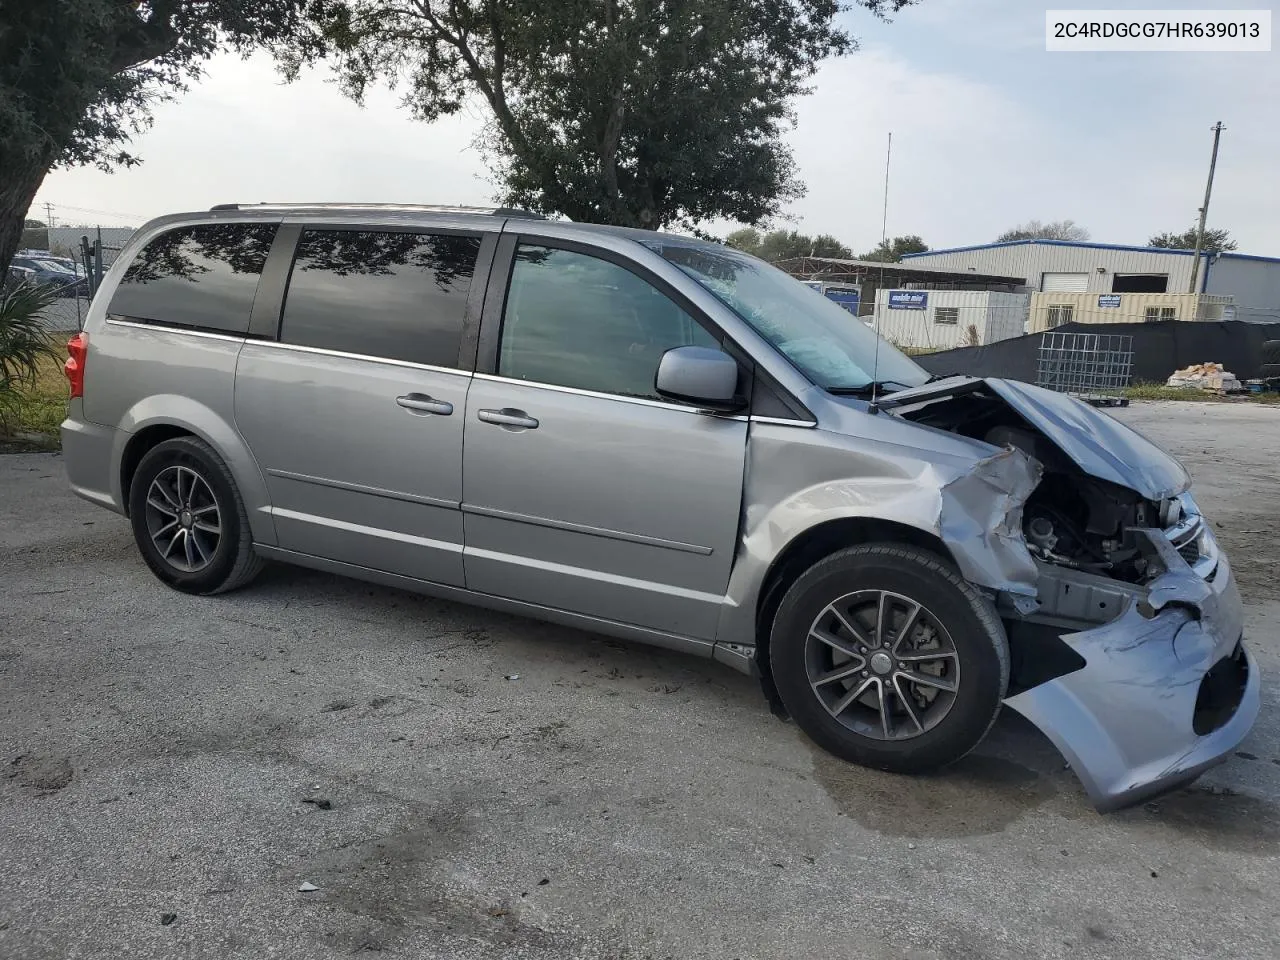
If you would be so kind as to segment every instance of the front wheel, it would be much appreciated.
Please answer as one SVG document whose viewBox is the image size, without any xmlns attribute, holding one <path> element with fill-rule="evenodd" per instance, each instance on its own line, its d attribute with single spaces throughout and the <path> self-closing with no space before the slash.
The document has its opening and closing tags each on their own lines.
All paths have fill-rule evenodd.
<svg viewBox="0 0 1280 960">
<path fill-rule="evenodd" d="M 995 719 L 1009 682 L 1009 652 L 1003 627 L 990 602 L 940 558 L 916 548 L 887 544 L 852 547 L 827 557 L 802 574 L 785 594 L 772 627 L 769 655 L 775 685 L 790 714 L 814 741 L 834 755 L 867 766 L 904 773 L 924 772 L 957 760 L 979 743 Z"/>
<path fill-rule="evenodd" d="M 258 573 L 263 563 L 253 552 L 247 512 L 228 468 L 214 450 L 199 438 L 186 436 L 164 441 L 147 452 L 138 464 L 130 488 L 130 516 L 136 541 L 146 563 L 159 579 L 176 589 L 189 593 L 208 594 L 223 592 L 244 585 Z"/>
</svg>

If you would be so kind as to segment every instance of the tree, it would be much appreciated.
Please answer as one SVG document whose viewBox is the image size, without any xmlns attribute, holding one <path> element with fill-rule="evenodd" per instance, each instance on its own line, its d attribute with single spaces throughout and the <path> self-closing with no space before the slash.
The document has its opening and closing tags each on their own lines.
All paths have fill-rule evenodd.
<svg viewBox="0 0 1280 960">
<path fill-rule="evenodd" d="M 721 217 L 751 224 L 767 219 L 804 192 L 783 135 L 792 122 L 791 108 L 824 58 L 853 50 L 857 43 L 835 23 L 840 0 L 471 0 L 334 0 L 319 6 L 315 19 L 347 93 L 359 102 L 372 83 L 400 84 L 414 117 L 426 121 L 455 113 L 468 103 L 483 102 L 492 121 L 481 143 L 498 182 L 501 202 L 567 218 L 655 229 Z M 917 0 L 856 0 L 857 4 L 882 17 Z M 289 64 L 295 70 L 309 58 L 305 50 Z"/>
<path fill-rule="evenodd" d="M 1195 250 L 1198 226 L 1194 226 L 1183 233 L 1163 233 L 1152 236 L 1148 242 L 1149 246 L 1161 248 Z M 1237 250 L 1237 244 L 1230 236 L 1229 231 L 1222 229 L 1205 229 L 1201 251 L 1209 253 L 1217 253 Z"/>
<path fill-rule="evenodd" d="M 930 247 L 917 235 L 906 235 L 892 238 L 888 241 L 883 241 L 870 251 L 862 255 L 859 259 L 880 262 L 900 262 L 906 254 L 910 254 L 927 252 Z"/>
<path fill-rule="evenodd" d="M 765 235 L 755 253 L 759 257 L 771 262 L 808 256 L 844 259 L 851 259 L 853 255 L 849 248 L 830 235 L 820 235 L 813 237 L 795 231 L 777 230 Z"/>
<path fill-rule="evenodd" d="M 823 234 L 813 238 L 808 256 L 838 259 L 853 259 L 854 255 L 851 249 L 832 236 Z"/>
<path fill-rule="evenodd" d="M 850 249 L 835 238 L 829 235 L 808 236 L 793 230 L 775 230 L 763 235 L 756 228 L 745 228 L 729 233 L 724 242 L 730 247 L 772 262 L 808 256 L 851 259 L 853 255 Z"/>
<path fill-rule="evenodd" d="M 104 170 L 139 162 L 126 148 L 129 137 L 149 126 L 151 106 L 180 94 L 212 54 L 225 47 L 244 52 L 259 44 L 274 47 L 289 38 L 293 49 L 309 49 L 302 0 L 43 0 L 39 2 L 6 2 L 0 21 L 0 193 L 0 276 L 5 271 L 20 240 L 26 213 L 51 167 L 92 164 Z"/>
<path fill-rule="evenodd" d="M 731 232 L 725 239 L 725 244 L 734 249 L 753 255 L 758 255 L 763 238 L 759 230 L 751 227 L 747 227 Z"/>
<path fill-rule="evenodd" d="M 1031 239 L 1045 239 L 1080 242 L 1090 240 L 1090 232 L 1085 228 L 1077 224 L 1072 220 L 1066 220 L 1043 223 L 1037 220 L 1032 220 L 1008 230 L 997 238 L 997 242 L 1006 242 Z"/>
<path fill-rule="evenodd" d="M 46 229 L 46 225 L 43 221 L 35 219 L 27 219 L 23 221 L 23 229 L 36 229 L 41 230 Z"/>
</svg>

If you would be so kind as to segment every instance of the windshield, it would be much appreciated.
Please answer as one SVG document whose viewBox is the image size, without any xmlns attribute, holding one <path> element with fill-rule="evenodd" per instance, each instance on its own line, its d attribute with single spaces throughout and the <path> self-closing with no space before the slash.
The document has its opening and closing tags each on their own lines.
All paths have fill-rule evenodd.
<svg viewBox="0 0 1280 960">
<path fill-rule="evenodd" d="M 869 387 L 873 381 L 910 387 L 927 383 L 929 374 L 889 343 L 881 340 L 877 351 L 877 334 L 866 324 L 816 290 L 760 260 L 726 248 L 722 250 L 655 239 L 644 243 L 700 283 L 774 346 L 817 385 L 829 390 L 856 390 Z"/>
</svg>

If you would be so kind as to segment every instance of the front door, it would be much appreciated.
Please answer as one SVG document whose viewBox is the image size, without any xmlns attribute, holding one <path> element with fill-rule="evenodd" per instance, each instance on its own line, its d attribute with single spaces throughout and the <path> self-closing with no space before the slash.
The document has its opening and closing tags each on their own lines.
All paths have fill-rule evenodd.
<svg viewBox="0 0 1280 960">
<path fill-rule="evenodd" d="M 462 435 L 470 362 L 459 362 L 464 318 L 481 239 L 478 235 L 361 229 L 306 229 L 301 233 L 286 296 L 278 342 L 247 342 L 238 359 L 234 407 L 238 424 L 265 475 L 280 548 L 439 583 L 462 586 Z"/>
<path fill-rule="evenodd" d="M 747 432 L 746 416 L 716 416 L 661 399 L 653 389 L 658 362 L 667 349 L 688 344 L 719 346 L 717 336 L 635 271 L 611 260 L 551 246 L 518 245 L 503 312 L 496 373 L 475 376 L 467 397 L 463 474 L 466 584 L 472 590 L 701 639 L 713 639 L 737 541 Z"/>
</svg>

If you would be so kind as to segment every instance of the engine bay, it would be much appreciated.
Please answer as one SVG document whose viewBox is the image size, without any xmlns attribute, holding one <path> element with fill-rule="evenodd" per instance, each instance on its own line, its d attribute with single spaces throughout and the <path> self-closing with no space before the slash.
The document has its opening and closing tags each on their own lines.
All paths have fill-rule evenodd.
<svg viewBox="0 0 1280 960">
<path fill-rule="evenodd" d="M 900 412 L 904 419 L 984 441 L 998 447 L 1014 447 L 1041 463 L 1045 474 L 1023 508 L 1022 530 L 1029 550 L 1038 560 L 1131 583 L 1142 583 L 1148 576 L 1148 562 L 1131 528 L 1163 528 L 1178 519 L 1171 514 L 1178 509 L 1177 500 L 1150 501 L 1129 488 L 1088 475 L 1070 458 L 998 397 L 977 390 Z"/>
</svg>

